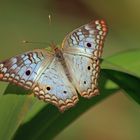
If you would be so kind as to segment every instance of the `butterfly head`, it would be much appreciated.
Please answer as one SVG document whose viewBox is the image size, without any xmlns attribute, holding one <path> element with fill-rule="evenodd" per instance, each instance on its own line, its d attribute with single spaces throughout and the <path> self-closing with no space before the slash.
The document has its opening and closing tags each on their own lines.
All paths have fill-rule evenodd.
<svg viewBox="0 0 140 140">
<path fill-rule="evenodd" d="M 61 58 L 62 58 L 62 53 L 60 49 L 58 47 L 53 41 L 50 45 L 50 46 L 56 57 Z"/>
<path fill-rule="evenodd" d="M 55 52 L 58 48 L 56 44 L 53 42 L 49 44 L 51 45 L 50 46 L 53 52 L 54 51 Z"/>
</svg>

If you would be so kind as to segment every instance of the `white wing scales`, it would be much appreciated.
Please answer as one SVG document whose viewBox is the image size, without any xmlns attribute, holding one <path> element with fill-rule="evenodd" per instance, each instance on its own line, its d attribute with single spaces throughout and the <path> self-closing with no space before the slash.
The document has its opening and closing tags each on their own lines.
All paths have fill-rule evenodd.
<svg viewBox="0 0 140 140">
<path fill-rule="evenodd" d="M 41 99 L 45 101 L 48 101 L 52 103 L 58 107 L 61 112 L 62 110 L 62 112 L 66 109 L 75 105 L 75 104 L 78 100 L 78 98 L 77 93 L 75 89 L 70 82 L 66 76 L 63 68 L 59 61 L 56 59 L 54 59 L 51 63 L 44 71 L 41 75 L 39 79 L 37 80 L 35 88 L 32 90 L 36 93 L 34 94 L 40 98 L 38 99 Z"/>
<path fill-rule="evenodd" d="M 37 78 L 38 74 L 42 68 L 42 64 L 48 55 L 44 55 L 46 51 L 44 50 L 32 50 L 34 51 L 24 53 L 24 54 L 17 56 L 11 58 L 0 63 L 0 80 L 5 81 L 7 81 L 23 87 L 26 89 L 32 89 L 33 83 L 34 85 L 34 80 Z"/>
<path fill-rule="evenodd" d="M 76 55 L 64 54 L 65 58 L 67 62 L 69 68 L 71 65 L 70 71 L 73 78 L 74 84 L 81 96 L 88 98 L 89 98 L 98 94 L 97 82 L 98 76 L 99 66 L 95 63 L 99 63 L 98 60 L 94 60 L 93 58 L 85 57 L 78 55 L 78 56 Z"/>
</svg>

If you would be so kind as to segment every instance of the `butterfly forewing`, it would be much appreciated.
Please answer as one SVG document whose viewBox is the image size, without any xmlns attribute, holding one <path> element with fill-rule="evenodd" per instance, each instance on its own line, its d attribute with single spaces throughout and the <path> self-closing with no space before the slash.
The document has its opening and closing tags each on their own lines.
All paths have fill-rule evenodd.
<svg viewBox="0 0 140 140">
<path fill-rule="evenodd" d="M 97 82 L 100 68 L 99 65 L 99 60 L 101 56 L 103 46 L 103 42 L 107 32 L 106 23 L 102 20 L 100 21 L 98 20 L 90 22 L 90 23 L 80 27 L 69 34 L 67 35 L 62 44 L 62 49 L 64 52 L 64 57 L 70 70 L 75 86 L 79 92 L 83 97 L 89 98 L 98 94 L 99 91 L 97 86 Z"/>
<path fill-rule="evenodd" d="M 32 89 L 32 88 L 34 84 L 35 79 L 36 79 L 43 68 L 43 64 L 48 62 L 52 56 L 50 54 L 46 54 L 46 52 L 43 48 L 42 50 L 37 49 L 30 52 L 27 52 L 23 54 L 13 57 L 4 61 L 0 63 L 0 80 L 4 81 L 8 81 L 9 82 L 14 83 L 27 89 Z"/>
</svg>

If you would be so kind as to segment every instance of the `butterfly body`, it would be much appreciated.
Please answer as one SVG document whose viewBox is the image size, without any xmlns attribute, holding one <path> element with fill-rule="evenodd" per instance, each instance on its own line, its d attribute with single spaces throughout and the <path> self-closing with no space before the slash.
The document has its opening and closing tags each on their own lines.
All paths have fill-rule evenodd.
<svg viewBox="0 0 140 140">
<path fill-rule="evenodd" d="M 99 62 L 101 55 L 103 46 L 103 42 L 107 32 L 107 30 L 105 22 L 97 20 L 89 23 L 75 30 L 66 36 L 62 44 L 62 48 L 57 48 L 54 44 L 50 45 L 53 51 L 51 53 L 43 49 L 37 49 L 11 58 L 4 61 L 0 63 L 0 80 L 9 82 L 14 83 L 17 85 L 33 91 L 35 96 L 42 100 L 50 102 L 58 107 L 62 111 L 69 108 L 73 106 L 77 103 L 78 99 L 77 93 L 86 98 L 90 98 L 91 97 L 99 94 L 99 89 L 98 91 L 97 83 L 99 72 Z"/>
</svg>

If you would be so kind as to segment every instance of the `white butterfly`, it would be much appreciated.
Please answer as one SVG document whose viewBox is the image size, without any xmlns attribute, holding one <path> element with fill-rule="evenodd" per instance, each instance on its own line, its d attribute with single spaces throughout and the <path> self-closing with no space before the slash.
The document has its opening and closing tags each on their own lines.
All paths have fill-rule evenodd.
<svg viewBox="0 0 140 140">
<path fill-rule="evenodd" d="M 77 93 L 86 98 L 90 98 L 91 97 L 99 94 L 99 91 L 97 87 L 97 82 L 100 68 L 99 63 L 103 47 L 103 42 L 107 32 L 106 22 L 102 20 L 95 20 L 73 31 L 65 37 L 61 48 L 57 48 L 53 43 L 51 46 L 53 49 L 52 54 L 44 49 L 37 49 L 11 58 L 0 63 L 0 80 L 9 82 L 14 83 L 17 85 L 33 91 L 35 96 L 42 100 L 50 102 L 58 107 L 61 112 L 73 106 L 77 103 L 78 99 Z"/>
</svg>

